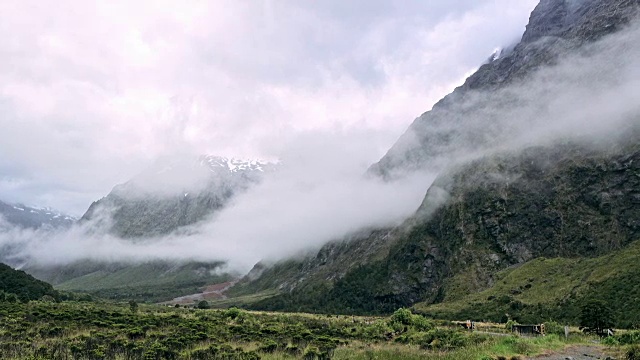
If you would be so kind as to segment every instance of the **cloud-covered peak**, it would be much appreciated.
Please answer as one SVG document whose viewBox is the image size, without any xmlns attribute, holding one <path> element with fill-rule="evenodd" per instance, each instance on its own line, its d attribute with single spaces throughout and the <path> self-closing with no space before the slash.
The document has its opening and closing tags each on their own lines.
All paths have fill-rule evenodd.
<svg viewBox="0 0 640 360">
<path fill-rule="evenodd" d="M 64 0 L 48 3 L 32 0 L 9 0 L 0 2 L 0 152 L 0 198 L 41 204 L 80 214 L 92 200 L 108 192 L 114 184 L 123 183 L 160 157 L 178 153 L 207 154 L 248 154 L 260 158 L 279 158 L 301 136 L 317 133 L 352 134 L 368 136 L 369 162 L 377 160 L 415 117 L 461 82 L 495 48 L 519 39 L 536 0 L 517 1 L 501 0 L 412 1 L 401 6 L 385 1 L 241 1 L 219 0 L 201 2 L 129 1 L 92 2 Z"/>
<path fill-rule="evenodd" d="M 233 173 L 240 172 L 250 172 L 254 171 L 263 172 L 272 170 L 276 166 L 278 162 L 271 162 L 259 159 L 250 159 L 230 158 L 221 156 L 209 155 L 200 156 L 201 163 L 204 165 L 209 166 L 212 172 L 220 171 L 220 169 Z"/>
</svg>

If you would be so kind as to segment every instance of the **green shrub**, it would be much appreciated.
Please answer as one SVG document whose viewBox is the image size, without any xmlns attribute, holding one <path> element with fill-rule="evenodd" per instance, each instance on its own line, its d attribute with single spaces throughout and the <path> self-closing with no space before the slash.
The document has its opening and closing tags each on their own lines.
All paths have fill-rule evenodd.
<svg viewBox="0 0 640 360">
<path fill-rule="evenodd" d="M 544 323 L 545 327 L 545 330 L 546 334 L 553 334 L 561 336 L 565 336 L 564 326 L 556 322 L 552 321 L 549 321 Z"/>
<path fill-rule="evenodd" d="M 301 350 L 298 346 L 291 344 L 289 344 L 284 350 L 286 353 L 292 356 L 296 356 L 300 355 L 301 351 Z"/>
<path fill-rule="evenodd" d="M 441 328 L 437 328 L 427 332 L 415 334 L 415 344 L 421 345 L 421 347 L 431 349 L 442 349 L 449 350 L 459 348 L 467 345 L 468 339 L 465 334 L 458 330 Z"/>
<path fill-rule="evenodd" d="M 631 331 L 616 335 L 614 336 L 617 341 L 622 345 L 629 345 L 640 344 L 640 331 Z"/>
<path fill-rule="evenodd" d="M 203 301 L 198 302 L 197 307 L 199 309 L 209 309 L 210 307 L 209 303 L 205 300 L 201 300 Z"/>
<path fill-rule="evenodd" d="M 505 327 L 506 330 L 511 331 L 513 330 L 513 326 L 519 324 L 515 321 L 510 319 L 506 322 Z"/>
<path fill-rule="evenodd" d="M 420 315 L 412 315 L 411 318 L 411 325 L 418 331 L 428 331 L 433 329 L 434 328 L 434 324 L 428 319 Z"/>
<path fill-rule="evenodd" d="M 391 334 L 393 330 L 389 327 L 386 321 L 382 320 L 377 320 L 372 324 L 364 327 L 362 331 L 365 338 L 371 340 L 379 340 L 386 339 L 387 335 Z"/>
<path fill-rule="evenodd" d="M 303 357 L 305 360 L 313 360 L 318 359 L 322 356 L 322 352 L 316 347 L 315 346 L 311 346 L 306 348 L 304 352 Z"/>
<path fill-rule="evenodd" d="M 607 337 L 602 340 L 602 344 L 609 346 L 618 346 L 621 344 L 615 336 L 610 336 L 608 337 Z"/>
<path fill-rule="evenodd" d="M 412 319 L 412 314 L 411 310 L 404 308 L 400 308 L 393 313 L 391 317 L 391 322 L 398 323 L 404 325 L 411 325 Z"/>
<path fill-rule="evenodd" d="M 626 359 L 629 360 L 640 360 L 640 346 L 634 345 L 627 350 L 626 355 Z"/>
<path fill-rule="evenodd" d="M 533 345 L 529 343 L 526 339 L 520 338 L 519 336 L 513 335 L 514 336 L 509 336 L 502 339 L 501 342 L 504 345 L 510 348 L 514 352 L 520 354 L 528 355 L 532 353 L 534 349 Z"/>
<path fill-rule="evenodd" d="M 132 300 L 130 300 L 128 304 L 129 304 L 130 311 L 133 313 L 136 313 L 138 310 L 138 305 L 136 301 Z"/>
<path fill-rule="evenodd" d="M 266 342 L 261 345 L 258 349 L 259 352 L 268 353 L 273 353 L 277 350 L 278 346 L 278 345 L 275 341 L 271 340 L 267 340 Z"/>
</svg>

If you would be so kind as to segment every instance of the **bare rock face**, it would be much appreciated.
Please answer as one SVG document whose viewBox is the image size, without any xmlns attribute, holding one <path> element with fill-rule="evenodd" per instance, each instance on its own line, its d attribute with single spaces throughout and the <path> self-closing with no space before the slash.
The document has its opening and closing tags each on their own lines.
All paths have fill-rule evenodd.
<svg viewBox="0 0 640 360">
<path fill-rule="evenodd" d="M 530 21 L 520 43 L 505 55 L 480 67 L 478 71 L 468 78 L 465 83 L 440 101 L 433 108 L 416 119 L 409 128 L 378 163 L 371 166 L 370 173 L 390 180 L 407 171 L 424 170 L 436 172 L 442 169 L 442 163 L 450 160 L 450 155 L 459 150 L 462 143 L 466 151 L 476 151 L 486 146 L 488 142 L 502 140 L 499 133 L 492 132 L 490 114 L 481 123 L 475 123 L 473 115 L 495 105 L 496 99 L 469 101 L 475 94 L 495 92 L 508 86 L 523 82 L 537 70 L 556 63 L 558 58 L 574 51 L 584 45 L 622 28 L 639 13 L 640 0 L 542 0 L 531 14 Z M 502 105 L 507 111 L 512 104 L 506 102 Z"/>
<path fill-rule="evenodd" d="M 532 42 L 544 37 L 552 37 L 571 38 L 579 40 L 594 40 L 601 36 L 618 30 L 637 14 L 639 2 L 634 0 L 542 0 L 532 14 L 527 30 L 521 40 L 526 43 Z"/>
</svg>

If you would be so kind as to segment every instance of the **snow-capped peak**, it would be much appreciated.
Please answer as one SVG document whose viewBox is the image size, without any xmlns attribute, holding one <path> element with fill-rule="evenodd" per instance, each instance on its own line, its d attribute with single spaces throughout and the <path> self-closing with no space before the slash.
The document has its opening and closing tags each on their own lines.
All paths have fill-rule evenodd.
<svg viewBox="0 0 640 360">
<path fill-rule="evenodd" d="M 37 228 L 44 225 L 59 226 L 67 226 L 72 224 L 76 219 L 73 217 L 47 207 L 28 206 L 20 203 L 6 203 L 0 200 L 0 216 L 10 223 L 24 227 Z"/>
<path fill-rule="evenodd" d="M 245 171 L 252 172 L 254 171 L 263 172 L 270 166 L 274 166 L 274 163 L 257 159 L 243 159 L 223 157 L 219 156 L 208 155 L 201 158 L 201 163 L 206 165 L 213 171 L 219 171 L 221 168 L 233 173 Z"/>
</svg>

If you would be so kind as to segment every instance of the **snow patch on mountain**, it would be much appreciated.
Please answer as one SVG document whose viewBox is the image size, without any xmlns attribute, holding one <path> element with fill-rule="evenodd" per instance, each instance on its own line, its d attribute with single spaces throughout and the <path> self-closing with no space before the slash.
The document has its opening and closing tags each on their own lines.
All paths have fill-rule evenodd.
<svg viewBox="0 0 640 360">
<path fill-rule="evenodd" d="M 72 216 L 63 213 L 48 207 L 27 206 L 23 204 L 13 204 L 0 201 L 0 216 L 10 224 L 26 228 L 39 228 L 44 226 L 57 227 L 66 227 L 72 225 L 77 219 Z"/>
<path fill-rule="evenodd" d="M 255 171 L 264 172 L 266 168 L 272 167 L 275 163 L 257 159 L 243 159 L 222 157 L 220 156 L 206 155 L 201 157 L 200 163 L 208 166 L 213 173 L 223 169 L 233 173 L 244 171 Z"/>
</svg>

